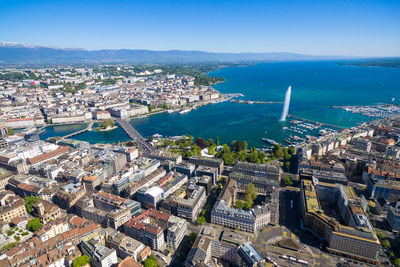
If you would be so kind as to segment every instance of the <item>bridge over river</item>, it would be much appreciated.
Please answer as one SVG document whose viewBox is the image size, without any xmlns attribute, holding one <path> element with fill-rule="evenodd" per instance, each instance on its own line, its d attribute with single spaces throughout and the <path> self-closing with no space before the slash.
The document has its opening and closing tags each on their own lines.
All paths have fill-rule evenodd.
<svg viewBox="0 0 400 267">
<path fill-rule="evenodd" d="M 128 121 L 123 119 L 117 118 L 115 118 L 116 121 L 129 136 L 129 137 L 135 141 L 137 145 L 141 148 L 143 152 L 148 152 L 146 153 L 153 152 L 156 150 L 156 149 L 143 138 L 133 127 Z"/>
</svg>

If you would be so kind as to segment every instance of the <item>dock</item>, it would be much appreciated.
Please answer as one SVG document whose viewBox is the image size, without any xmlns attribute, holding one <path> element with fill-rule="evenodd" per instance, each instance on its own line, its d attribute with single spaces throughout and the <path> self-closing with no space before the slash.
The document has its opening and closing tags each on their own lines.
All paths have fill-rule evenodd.
<svg viewBox="0 0 400 267">
<path fill-rule="evenodd" d="M 232 101 L 230 102 L 245 104 L 281 104 L 285 102 L 279 101 L 260 101 L 244 100 L 239 100 L 233 99 L 229 101 Z"/>
<path fill-rule="evenodd" d="M 143 138 L 133 127 L 129 122 L 123 119 L 117 118 L 115 118 L 116 121 L 122 128 L 131 139 L 135 141 L 137 145 L 141 148 L 143 152 L 154 152 L 156 149 Z"/>
<path fill-rule="evenodd" d="M 339 129 L 340 130 L 344 130 L 345 128 L 338 126 L 330 124 L 318 122 L 319 121 L 315 121 L 303 118 L 291 115 L 292 114 L 288 114 L 287 117 L 292 118 L 298 120 L 306 121 L 312 123 L 319 125 L 326 126 L 333 128 Z"/>
<path fill-rule="evenodd" d="M 91 130 L 94 124 L 94 121 L 91 121 L 86 128 L 76 132 L 71 133 L 62 137 L 64 139 L 66 139 L 82 133 L 87 131 Z"/>
</svg>

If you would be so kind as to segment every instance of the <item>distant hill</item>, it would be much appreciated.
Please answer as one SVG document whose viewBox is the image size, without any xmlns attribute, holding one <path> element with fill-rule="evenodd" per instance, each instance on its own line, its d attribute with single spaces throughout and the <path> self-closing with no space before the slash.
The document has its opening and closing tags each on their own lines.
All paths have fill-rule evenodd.
<svg viewBox="0 0 400 267">
<path fill-rule="evenodd" d="M 169 50 L 167 51 L 135 50 L 128 49 L 112 50 L 108 49 L 102 50 L 68 49 L 39 46 L 34 46 L 12 43 L 0 43 L 0 64 L 69 64 L 84 63 L 88 64 L 101 63 L 183 63 L 206 62 L 243 62 L 266 61 L 287 61 L 310 60 L 339 59 L 339 57 L 314 56 L 291 53 L 218 53 L 199 51 Z"/>
<path fill-rule="evenodd" d="M 400 68 L 400 58 L 386 58 L 384 59 L 370 59 L 363 61 L 355 62 L 351 62 L 341 63 L 344 65 L 360 66 L 365 67 L 381 67 L 396 68 Z"/>
</svg>

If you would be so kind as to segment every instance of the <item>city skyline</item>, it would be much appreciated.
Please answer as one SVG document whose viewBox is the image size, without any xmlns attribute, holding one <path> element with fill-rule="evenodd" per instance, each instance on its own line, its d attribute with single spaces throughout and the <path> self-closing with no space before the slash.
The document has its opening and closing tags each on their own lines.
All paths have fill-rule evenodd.
<svg viewBox="0 0 400 267">
<path fill-rule="evenodd" d="M 283 3 L 254 1 L 243 3 L 239 1 L 197 2 L 188 2 L 176 1 L 172 2 L 154 1 L 147 3 L 124 1 L 115 1 L 111 4 L 104 1 L 74 3 L 63 1 L 51 3 L 44 1 L 2 1 L 0 11 L 1 18 L 0 33 L 3 42 L 14 42 L 32 45 L 69 48 L 81 48 L 89 50 L 111 49 L 186 50 L 197 50 L 211 52 L 287 52 L 311 55 L 368 57 L 391 57 L 400 56 L 400 20 L 397 15 L 400 11 L 400 3 L 395 1 L 309 2 L 291 1 Z"/>
</svg>

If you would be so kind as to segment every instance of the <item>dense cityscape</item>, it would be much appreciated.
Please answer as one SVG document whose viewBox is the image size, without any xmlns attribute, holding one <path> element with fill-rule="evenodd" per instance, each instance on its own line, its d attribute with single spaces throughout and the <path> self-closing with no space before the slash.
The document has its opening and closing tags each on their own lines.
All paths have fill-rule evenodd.
<svg viewBox="0 0 400 267">
<path fill-rule="evenodd" d="M 130 119 L 165 112 L 187 113 L 199 106 L 226 101 L 238 95 L 224 95 L 210 86 L 218 80 L 207 81 L 207 76 L 194 76 L 170 73 L 171 67 L 162 66 L 97 65 L 93 66 L 68 66 L 29 68 L 4 68 L 0 71 L 1 115 L 0 186 L 1 266 L 146 266 L 363 266 L 400 264 L 400 239 L 398 233 L 400 229 L 400 120 L 396 113 L 355 127 L 326 132 L 288 146 L 275 143 L 268 148 L 249 148 L 246 141 L 237 141 L 223 145 L 218 138 L 208 140 L 185 135 L 170 137 L 157 135 L 142 137 L 130 123 Z M 75 135 L 84 132 L 112 131 L 121 127 L 132 140 L 125 142 L 93 143 L 73 139 Z M 63 136 L 56 136 L 41 140 L 39 136 L 48 126 L 84 124 L 85 129 Z M 291 123 L 314 129 L 315 124 L 297 119 Z M 186 66 L 187 74 L 194 68 Z"/>
<path fill-rule="evenodd" d="M 400 1 L 386 0 L 292 0 L 288 1 L 176 0 L 78 0 L 1 0 L 0 5 L 0 267 L 376 267 L 400 267 Z"/>
</svg>

